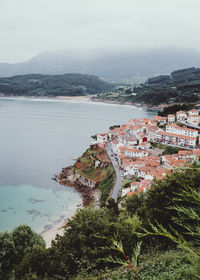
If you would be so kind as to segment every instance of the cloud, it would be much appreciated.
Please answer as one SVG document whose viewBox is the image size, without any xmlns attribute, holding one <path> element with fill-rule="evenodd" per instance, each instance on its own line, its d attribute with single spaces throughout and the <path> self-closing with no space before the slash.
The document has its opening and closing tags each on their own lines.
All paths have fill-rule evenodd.
<svg viewBox="0 0 200 280">
<path fill-rule="evenodd" d="M 0 26 L 1 46 L 0 61 L 18 61 L 27 59 L 36 54 L 47 50 L 68 49 L 96 48 L 100 47 L 104 48 L 121 47 L 147 47 L 169 45 L 200 48 L 200 39 L 198 35 L 200 27 L 199 14 L 200 4 L 199 0 L 150 0 L 58 0 L 1 0 L 0 19 Z"/>
</svg>

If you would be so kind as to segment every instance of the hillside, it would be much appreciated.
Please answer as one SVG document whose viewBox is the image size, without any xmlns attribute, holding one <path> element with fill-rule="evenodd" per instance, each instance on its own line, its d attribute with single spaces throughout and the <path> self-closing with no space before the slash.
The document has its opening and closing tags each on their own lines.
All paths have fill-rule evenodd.
<svg viewBox="0 0 200 280">
<path fill-rule="evenodd" d="M 186 69 L 178 70 L 171 73 L 171 75 L 161 75 L 148 79 L 145 83 L 138 85 L 133 88 L 129 86 L 130 87 L 119 88 L 113 92 L 109 94 L 98 95 L 97 97 L 93 98 L 95 100 L 108 102 L 125 103 L 131 104 L 138 103 L 150 105 L 168 104 L 183 103 L 199 103 L 200 95 L 200 68 L 191 67 Z"/>
<path fill-rule="evenodd" d="M 51 75 L 29 74 L 31 75 L 26 75 L 16 76 L 8 78 L 0 78 L 0 93 L 6 95 L 12 95 L 19 96 L 23 95 L 28 96 L 77 96 L 89 94 L 94 94 L 103 92 L 111 90 L 113 86 L 110 84 L 101 80 L 96 76 L 77 74 Z"/>
<path fill-rule="evenodd" d="M 148 79 L 147 82 L 141 85 L 134 88 L 134 92 L 139 93 L 135 96 L 134 100 L 139 102 L 143 102 L 149 104 L 172 103 L 177 102 L 181 103 L 188 102 L 195 102 L 199 100 L 200 96 L 200 68 L 191 67 L 193 68 L 189 68 L 180 70 L 172 72 L 171 75 L 163 75 Z"/>
<path fill-rule="evenodd" d="M 41 74 L 51 74 L 53 75 L 69 73 L 80 73 L 92 75 L 96 75 L 105 79 L 113 81 L 118 81 L 125 80 L 137 82 L 145 81 L 148 78 L 158 75 L 164 75 L 169 73 L 176 69 L 180 69 L 194 66 L 195 67 L 199 67 L 200 63 L 200 52 L 194 49 L 176 48 L 169 47 L 167 48 L 158 48 L 150 49 L 146 48 L 141 50 L 127 49 L 119 49 L 105 50 L 101 49 L 93 51 L 80 51 L 74 52 L 65 50 L 61 51 L 48 52 L 42 53 L 34 57 L 27 61 L 18 63 L 0 63 L 0 77 L 8 77 L 16 75 L 20 75 L 36 73 Z"/>
</svg>

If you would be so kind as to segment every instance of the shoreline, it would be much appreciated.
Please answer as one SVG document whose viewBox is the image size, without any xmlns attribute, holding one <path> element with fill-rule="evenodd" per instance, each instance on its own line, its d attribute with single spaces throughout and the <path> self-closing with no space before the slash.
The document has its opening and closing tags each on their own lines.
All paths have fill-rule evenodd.
<svg viewBox="0 0 200 280">
<path fill-rule="evenodd" d="M 66 180 L 65 183 L 60 183 L 57 176 L 53 177 L 55 178 L 51 178 L 54 180 L 64 187 L 69 186 L 73 188 L 79 193 L 81 194 L 81 203 L 77 205 L 75 211 L 71 211 L 71 213 L 66 216 L 62 215 L 50 225 L 46 225 L 43 230 L 38 233 L 44 238 L 46 244 L 46 248 L 48 248 L 51 246 L 51 242 L 55 239 L 57 234 L 61 236 L 63 236 L 64 232 L 64 230 L 67 226 L 67 221 L 73 217 L 77 212 L 77 211 L 86 207 L 93 203 L 94 207 L 100 206 L 99 205 L 99 201 L 100 197 L 99 190 L 96 189 L 92 190 L 88 187 L 84 185 L 80 186 L 81 185 L 74 184 L 69 181 Z"/>
<path fill-rule="evenodd" d="M 47 249 L 51 246 L 51 242 L 56 239 L 55 238 L 57 234 L 62 236 L 64 234 L 64 230 L 67 225 L 67 220 L 71 218 L 75 215 L 78 210 L 89 205 L 92 202 L 94 206 L 98 206 L 99 195 L 98 191 L 91 191 L 88 187 L 86 191 L 85 187 L 84 185 L 84 190 L 80 185 L 71 184 L 68 181 L 67 184 L 61 184 L 65 186 L 70 186 L 74 188 L 78 192 L 81 194 L 81 200 L 82 198 L 81 204 L 76 205 L 76 209 L 67 215 L 62 215 L 56 220 L 52 224 L 46 225 L 43 229 L 37 232 L 45 239 Z M 15 100 L 28 100 L 51 101 L 64 101 L 69 102 L 67 101 L 86 102 L 93 102 L 105 104 L 110 104 L 117 105 L 139 107 L 145 110 L 149 109 L 147 105 L 135 103 L 135 104 L 129 102 L 125 102 L 109 101 L 93 99 L 95 95 L 79 96 L 60 96 L 52 97 L 46 96 L 42 97 L 28 96 L 4 96 L 0 95 L 0 99 Z"/>
<path fill-rule="evenodd" d="M 145 104 L 137 103 L 126 102 L 110 100 L 96 99 L 91 97 L 91 101 L 99 103 L 111 104 L 124 105 L 137 107 L 141 108 L 145 110 L 151 110 L 156 111 L 161 110 L 165 107 L 169 105 L 166 104 L 154 105 Z"/>
<path fill-rule="evenodd" d="M 157 106 L 146 104 L 137 103 L 125 102 L 109 100 L 97 99 L 95 97 L 96 95 L 76 96 L 54 96 L 56 97 L 48 96 L 42 96 L 38 97 L 34 96 L 8 96 L 0 95 L 0 99 L 8 99 L 13 100 L 11 99 L 26 100 L 38 100 L 45 101 L 49 100 L 54 101 L 68 101 L 87 102 L 92 102 L 105 104 L 120 105 L 125 106 L 129 106 L 138 107 L 144 110 L 151 110 L 156 111 L 161 110 L 165 107 L 169 105 L 165 104 L 161 104 Z"/>
<path fill-rule="evenodd" d="M 46 248 L 48 248 L 51 246 L 51 242 L 54 240 L 55 240 L 57 234 L 61 236 L 63 236 L 65 228 L 67 227 L 67 223 L 68 219 L 71 219 L 77 212 L 79 210 L 83 208 L 83 199 L 80 204 L 77 204 L 76 208 L 73 212 L 72 209 L 69 214 L 66 217 L 64 214 L 62 215 L 51 224 L 44 226 L 43 230 L 38 233 L 44 238 L 46 244 Z"/>
</svg>

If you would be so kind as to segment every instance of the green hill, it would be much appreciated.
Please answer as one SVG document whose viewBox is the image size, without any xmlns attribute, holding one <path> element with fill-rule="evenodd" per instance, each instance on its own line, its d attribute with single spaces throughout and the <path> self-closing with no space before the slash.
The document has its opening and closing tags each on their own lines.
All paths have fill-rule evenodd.
<svg viewBox="0 0 200 280">
<path fill-rule="evenodd" d="M 134 88 L 134 92 L 138 94 L 133 98 L 133 102 L 141 102 L 149 104 L 155 104 L 155 105 L 163 103 L 175 103 L 179 102 L 183 103 L 192 102 L 197 102 L 200 98 L 200 68 L 196 68 L 192 67 L 193 68 L 189 68 L 172 72 L 171 75 L 162 75 L 152 78 L 148 79 L 146 83 L 140 85 Z"/>
<path fill-rule="evenodd" d="M 5 95 L 26 96 L 79 96 L 88 94 L 92 94 L 101 93 L 112 89 L 113 85 L 101 80 L 96 76 L 79 74 L 71 73 L 73 74 L 55 75 L 45 75 L 35 74 L 15 76 L 7 78 L 0 78 L 0 93 Z"/>
</svg>

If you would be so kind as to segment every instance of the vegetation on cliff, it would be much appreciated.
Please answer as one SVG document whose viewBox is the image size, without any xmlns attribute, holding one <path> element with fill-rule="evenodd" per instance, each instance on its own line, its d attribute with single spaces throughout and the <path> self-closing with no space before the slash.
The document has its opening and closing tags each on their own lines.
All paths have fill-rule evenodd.
<svg viewBox="0 0 200 280">
<path fill-rule="evenodd" d="M 57 177 L 59 182 L 64 185 L 73 185 L 83 194 L 84 198 L 86 193 L 88 194 L 86 201 L 87 206 L 91 201 L 90 199 L 93 195 L 93 190 L 99 189 L 101 193 L 101 197 L 100 200 L 101 206 L 105 205 L 109 197 L 111 190 L 114 185 L 115 179 L 115 171 L 105 149 L 100 148 L 96 145 L 91 145 L 89 149 L 87 149 L 85 153 L 79 158 L 77 160 L 73 166 L 69 168 L 63 168 L 61 174 Z"/>
<path fill-rule="evenodd" d="M 105 92 L 110 91 L 113 87 L 113 85 L 101 80 L 96 76 L 71 73 L 73 74 L 55 75 L 47 75 L 33 74 L 17 76 L 6 78 L 0 78 L 0 93 L 7 95 L 24 96 L 37 96 L 35 97 L 44 96 L 79 96 L 89 94 L 93 94 Z"/>
</svg>

